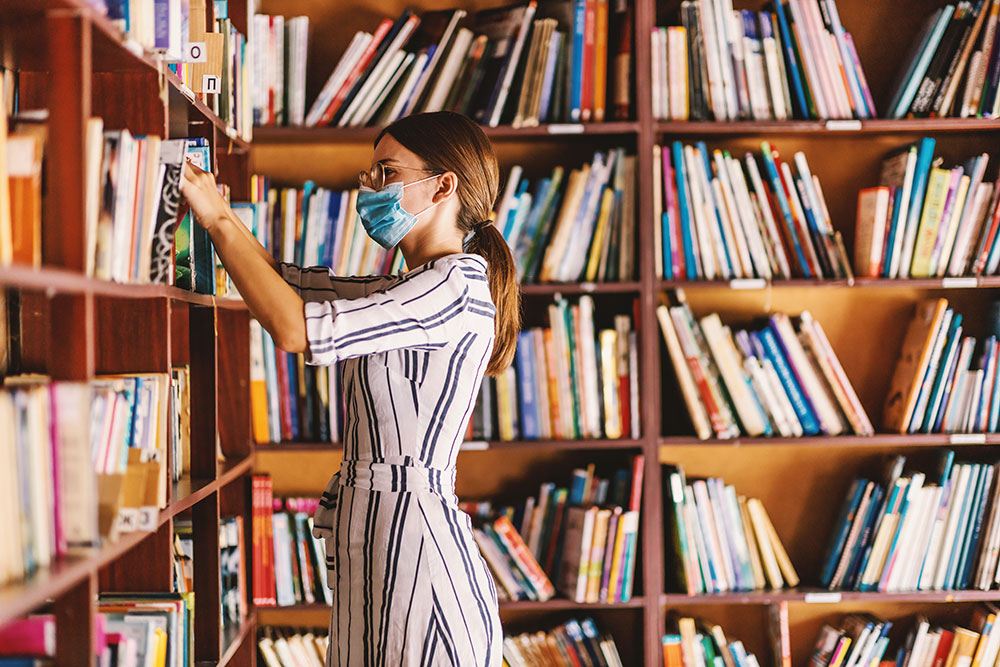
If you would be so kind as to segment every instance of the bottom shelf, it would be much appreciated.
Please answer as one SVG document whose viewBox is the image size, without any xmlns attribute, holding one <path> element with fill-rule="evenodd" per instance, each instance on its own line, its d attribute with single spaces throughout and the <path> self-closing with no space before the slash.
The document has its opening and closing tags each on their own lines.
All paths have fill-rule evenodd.
<svg viewBox="0 0 1000 667">
<path fill-rule="evenodd" d="M 522 601 L 500 602 L 499 607 L 501 613 L 512 611 L 554 611 L 579 610 L 584 612 L 591 609 L 609 610 L 642 608 L 645 604 L 645 598 L 640 596 L 631 598 L 628 602 L 608 603 L 578 603 L 571 600 L 559 598 L 549 600 L 544 602 L 534 601 Z M 314 604 L 303 604 L 275 607 L 256 607 L 258 613 L 270 615 L 285 612 L 300 612 L 323 611 L 328 612 L 333 608 L 329 605 L 314 602 Z"/>
<path fill-rule="evenodd" d="M 211 661 L 199 661 L 195 663 L 197 667 L 208 667 L 213 666 L 225 667 L 231 664 L 235 664 L 234 657 L 241 652 L 247 642 L 253 642 L 256 631 L 257 622 L 255 611 L 251 611 L 240 626 L 231 626 L 223 630 L 221 634 L 223 651 L 218 663 Z M 254 665 L 251 659 L 244 664 Z"/>
</svg>

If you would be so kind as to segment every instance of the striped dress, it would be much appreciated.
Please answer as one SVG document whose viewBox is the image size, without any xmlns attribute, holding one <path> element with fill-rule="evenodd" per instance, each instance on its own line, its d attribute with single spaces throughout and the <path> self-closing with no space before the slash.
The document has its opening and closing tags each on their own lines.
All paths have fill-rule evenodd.
<svg viewBox="0 0 1000 667">
<path fill-rule="evenodd" d="M 314 535 L 325 538 L 328 584 L 334 593 L 327 666 L 500 666 L 502 635 L 493 580 L 475 543 L 469 516 L 458 508 L 454 490 L 456 457 L 463 434 L 493 348 L 495 310 L 488 287 L 485 259 L 475 254 L 452 254 L 396 277 L 334 278 L 325 267 L 303 269 L 283 263 L 280 267 L 283 277 L 305 300 L 309 364 L 332 365 L 339 361 L 345 405 L 343 462 L 324 490 L 314 521 Z"/>
</svg>

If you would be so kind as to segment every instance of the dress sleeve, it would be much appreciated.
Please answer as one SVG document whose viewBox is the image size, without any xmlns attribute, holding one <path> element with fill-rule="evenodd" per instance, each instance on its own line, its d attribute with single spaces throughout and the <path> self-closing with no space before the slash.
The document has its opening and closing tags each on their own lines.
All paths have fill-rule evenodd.
<svg viewBox="0 0 1000 667">
<path fill-rule="evenodd" d="M 290 263 L 279 262 L 279 271 L 282 277 L 299 295 L 305 301 L 318 301 L 341 298 L 352 299 L 366 296 L 399 280 L 397 276 L 371 276 L 341 277 L 332 275 L 329 268 L 322 266 L 302 268 Z"/>
<path fill-rule="evenodd" d="M 315 365 L 332 365 L 339 360 L 404 348 L 438 349 L 461 336 L 463 316 L 469 303 L 469 285 L 458 264 L 433 262 L 408 274 L 387 288 L 360 298 L 305 302 L 305 312 L 308 346 L 306 362 Z"/>
</svg>

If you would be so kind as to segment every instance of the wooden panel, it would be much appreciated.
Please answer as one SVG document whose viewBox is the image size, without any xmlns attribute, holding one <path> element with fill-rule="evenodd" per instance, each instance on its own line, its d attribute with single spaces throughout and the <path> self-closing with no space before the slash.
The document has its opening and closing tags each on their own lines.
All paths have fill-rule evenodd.
<svg viewBox="0 0 1000 667">
<path fill-rule="evenodd" d="M 170 372 L 171 329 L 168 325 L 168 302 L 166 298 L 152 299 L 124 299 L 109 297 L 97 297 L 96 302 L 96 326 L 97 334 L 96 367 L 98 373 Z"/>
<path fill-rule="evenodd" d="M 101 592 L 168 592 L 172 590 L 173 580 L 173 521 L 165 521 L 155 533 L 99 572 L 99 586 Z"/>
<path fill-rule="evenodd" d="M 93 667 L 96 663 L 96 647 L 94 635 L 93 607 L 97 592 L 96 580 L 95 576 L 88 576 L 54 600 L 53 608 L 56 626 L 56 663 L 62 667 Z"/>
<path fill-rule="evenodd" d="M 197 593 L 195 597 L 194 628 L 194 648 L 196 661 L 211 661 L 217 663 L 221 654 L 220 627 L 221 617 L 220 598 L 221 594 L 219 538 L 219 502 L 217 494 L 213 493 L 194 505 L 192 509 L 194 559 L 193 587 Z"/>
<path fill-rule="evenodd" d="M 183 302 L 171 301 L 169 313 L 170 319 L 170 357 L 172 366 L 182 366 L 190 363 L 189 332 L 189 305 Z"/>
<path fill-rule="evenodd" d="M 232 150 L 227 138 L 223 140 L 226 150 L 217 153 L 218 175 L 218 182 L 229 186 L 231 201 L 246 201 L 250 200 L 249 163 L 249 154 Z"/>
<path fill-rule="evenodd" d="M 216 460 L 216 443 L 218 430 L 217 407 L 217 335 L 215 325 L 215 309 L 208 307 L 190 306 L 189 321 L 191 396 L 191 477 L 199 479 L 214 479 L 217 471 Z"/>
<path fill-rule="evenodd" d="M 218 347 L 218 384 L 217 388 L 218 430 L 222 451 L 227 458 L 241 458 L 249 453 L 251 440 L 251 425 L 249 381 L 249 314 L 245 311 L 218 309 L 216 313 L 219 338 L 225 343 Z"/>
<path fill-rule="evenodd" d="M 75 295 L 60 294 L 52 297 L 49 306 L 47 370 L 54 379 L 73 380 L 89 380 L 95 373 L 95 331 L 94 296 L 89 294 Z"/>
<path fill-rule="evenodd" d="M 92 110 L 94 115 L 103 118 L 105 129 L 128 129 L 133 135 L 154 135 L 162 138 L 167 136 L 166 103 L 166 88 L 161 89 L 161 81 L 155 72 L 149 71 L 136 72 L 97 72 L 93 74 L 92 84 L 93 92 Z"/>
</svg>

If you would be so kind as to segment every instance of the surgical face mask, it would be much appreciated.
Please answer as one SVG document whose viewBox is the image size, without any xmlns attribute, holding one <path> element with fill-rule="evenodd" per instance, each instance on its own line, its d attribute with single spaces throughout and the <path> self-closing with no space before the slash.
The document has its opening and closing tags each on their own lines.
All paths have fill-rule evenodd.
<svg viewBox="0 0 1000 667">
<path fill-rule="evenodd" d="M 435 178 L 440 174 L 434 175 L 409 183 L 396 182 L 385 185 L 381 190 L 375 190 L 365 185 L 360 186 L 356 205 L 356 209 L 366 231 L 371 238 L 385 249 L 392 249 L 410 231 L 415 224 L 419 215 L 436 206 L 438 202 L 434 203 L 415 214 L 410 213 L 403 209 L 401 203 L 404 189 L 409 186 Z"/>
</svg>

